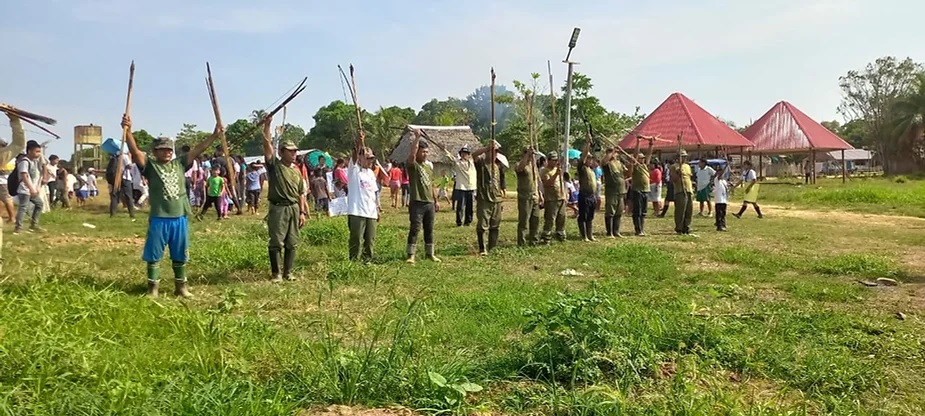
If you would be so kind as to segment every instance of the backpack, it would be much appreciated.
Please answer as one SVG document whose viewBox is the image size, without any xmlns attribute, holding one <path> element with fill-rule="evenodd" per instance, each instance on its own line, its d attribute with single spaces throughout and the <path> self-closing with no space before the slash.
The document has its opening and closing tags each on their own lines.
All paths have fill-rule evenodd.
<svg viewBox="0 0 925 416">
<path fill-rule="evenodd" d="M 117 161 L 118 162 L 116 157 L 111 157 L 107 165 L 105 173 L 106 180 L 109 185 L 112 186 L 115 184 L 117 165 Z"/>
<path fill-rule="evenodd" d="M 17 157 L 15 162 L 13 171 L 9 175 L 7 179 L 7 186 L 8 194 L 12 197 L 16 197 L 17 195 L 21 180 L 21 176 L 19 172 L 19 165 L 21 161 L 25 159 L 24 155 L 23 157 Z"/>
</svg>

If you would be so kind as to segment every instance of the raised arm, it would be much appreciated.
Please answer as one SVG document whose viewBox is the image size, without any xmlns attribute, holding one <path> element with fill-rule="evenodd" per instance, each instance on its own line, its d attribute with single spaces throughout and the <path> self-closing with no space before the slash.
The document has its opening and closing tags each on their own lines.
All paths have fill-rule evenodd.
<svg viewBox="0 0 925 416">
<path fill-rule="evenodd" d="M 650 163 L 652 159 L 652 156 L 654 152 L 654 145 L 655 141 L 654 139 L 650 139 L 647 151 L 645 158 L 645 166 L 647 167 Z"/>
<path fill-rule="evenodd" d="M 204 140 L 200 143 L 195 146 L 187 155 L 187 165 L 191 166 L 205 150 L 209 148 L 216 139 L 223 133 L 224 129 L 221 125 L 217 123 L 215 127 L 212 135 Z M 198 172 L 194 172 L 194 176 L 197 175 Z"/>
<path fill-rule="evenodd" d="M 534 162 L 534 152 L 532 148 L 527 148 L 524 153 L 519 163 L 515 167 L 515 172 L 524 172 L 529 165 Z"/>
<path fill-rule="evenodd" d="M 587 165 L 588 161 L 590 157 L 590 153 L 592 138 L 590 131 L 586 132 L 586 140 L 584 144 L 581 156 L 581 161 L 583 165 Z"/>
<path fill-rule="evenodd" d="M 125 113 L 121 124 L 126 133 L 126 143 L 129 147 L 129 151 L 132 157 L 133 162 L 139 167 L 139 170 L 143 169 L 146 163 L 146 155 L 138 146 L 132 134 L 132 123 L 130 117 Z"/>
<path fill-rule="evenodd" d="M 264 139 L 263 142 L 263 147 L 265 159 L 264 158 L 265 162 L 268 162 L 275 157 L 274 150 L 272 144 L 272 139 L 270 129 L 272 122 L 272 117 L 268 117 L 264 119 L 262 127 Z"/>
<path fill-rule="evenodd" d="M 413 138 L 410 145 L 409 153 L 407 163 L 412 164 L 416 163 L 416 155 L 418 151 L 418 147 L 421 136 L 421 131 L 418 129 L 412 129 L 413 134 Z"/>
<path fill-rule="evenodd" d="M 14 157 L 25 150 L 26 144 L 26 140 L 24 130 L 22 126 L 22 123 L 19 117 L 11 113 L 6 113 L 10 121 L 10 125 L 12 129 L 12 138 L 11 143 L 4 147 L 2 150 L 9 151 L 12 157 Z"/>
<path fill-rule="evenodd" d="M 363 131 L 359 131 L 356 138 L 354 148 L 352 154 L 353 163 L 359 163 L 359 158 L 363 155 L 365 146 L 365 134 Z"/>
</svg>

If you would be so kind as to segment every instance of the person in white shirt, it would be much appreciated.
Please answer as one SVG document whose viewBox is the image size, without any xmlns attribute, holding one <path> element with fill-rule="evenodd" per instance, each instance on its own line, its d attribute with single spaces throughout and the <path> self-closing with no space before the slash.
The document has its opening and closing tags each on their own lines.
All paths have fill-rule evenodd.
<svg viewBox="0 0 925 416">
<path fill-rule="evenodd" d="M 360 131 L 347 170 L 347 207 L 349 236 L 349 260 L 361 260 L 360 250 L 361 242 L 363 247 L 362 261 L 369 262 L 373 260 L 373 249 L 379 217 L 379 213 L 377 193 L 377 183 L 387 176 L 384 169 L 379 169 L 380 175 L 379 179 L 374 172 L 373 166 L 378 163 L 372 150 L 365 146 L 365 134 Z"/>
<path fill-rule="evenodd" d="M 88 168 L 87 180 L 88 178 L 88 182 L 89 200 L 97 196 L 99 192 L 97 182 L 96 172 L 95 168 Z"/>
<path fill-rule="evenodd" d="M 713 180 L 713 178 L 716 172 L 713 168 L 709 166 L 706 159 L 701 158 L 699 162 L 696 174 L 696 183 L 697 187 L 696 194 L 696 199 L 699 203 L 700 206 L 699 215 L 704 217 L 704 205 L 707 205 L 707 212 L 706 216 L 712 216 L 711 187 Z"/>
<path fill-rule="evenodd" d="M 56 183 L 59 158 L 57 155 L 51 155 L 44 167 L 45 171 L 43 179 L 43 184 L 47 185 L 47 201 L 49 205 L 56 200 Z"/>
<path fill-rule="evenodd" d="M 728 161 L 726 166 L 716 172 L 713 178 L 713 195 L 715 210 L 715 224 L 717 231 L 723 232 L 727 231 L 726 224 L 726 218 L 728 199 L 728 182 L 726 178 L 726 174 L 728 165 Z"/>
<path fill-rule="evenodd" d="M 471 151 L 468 145 L 464 145 L 458 152 L 459 157 L 456 161 L 452 171 L 455 178 L 453 194 L 453 201 L 455 202 L 456 216 L 456 226 L 470 226 L 473 220 L 473 205 L 474 195 L 477 186 L 476 181 L 476 171 L 475 164 L 471 157 Z M 451 160 L 453 158 L 448 152 L 448 156 Z"/>
<path fill-rule="evenodd" d="M 133 187 L 133 169 L 134 165 L 129 158 L 127 154 L 113 156 L 114 158 L 118 157 L 122 157 L 122 177 L 120 189 L 117 189 L 113 186 L 110 187 L 110 217 L 114 217 L 120 201 L 127 207 L 131 219 L 135 221 L 135 209 Z"/>
<path fill-rule="evenodd" d="M 738 219 L 746 211 L 749 204 L 753 205 L 757 214 L 759 219 L 763 218 L 760 207 L 757 203 L 759 185 L 757 181 L 757 173 L 752 169 L 752 165 L 751 161 L 747 160 L 743 164 L 744 172 L 741 178 L 741 183 L 745 185 L 745 195 L 742 206 L 739 212 L 733 215 Z"/>
<path fill-rule="evenodd" d="M 82 170 L 76 177 L 77 179 L 77 183 L 75 192 L 77 201 L 78 203 L 78 207 L 83 207 L 85 204 L 89 196 L 89 176 L 87 172 Z"/>
</svg>

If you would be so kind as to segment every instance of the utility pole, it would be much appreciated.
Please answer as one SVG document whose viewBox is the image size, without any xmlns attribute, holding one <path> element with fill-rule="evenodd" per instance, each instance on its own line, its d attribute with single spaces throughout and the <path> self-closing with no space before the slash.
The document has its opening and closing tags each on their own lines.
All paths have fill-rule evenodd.
<svg viewBox="0 0 925 416">
<path fill-rule="evenodd" d="M 572 86 L 574 67 L 578 63 L 570 60 L 571 51 L 575 48 L 580 32 L 581 28 L 574 28 L 568 45 L 569 49 L 566 57 L 564 61 L 568 66 L 567 79 L 565 111 L 565 139 L 562 148 L 563 156 L 561 160 L 561 168 L 563 173 L 567 171 L 569 166 L 568 153 L 570 145 L 570 131 L 571 123 L 570 119 L 572 107 L 571 104 Z"/>
</svg>

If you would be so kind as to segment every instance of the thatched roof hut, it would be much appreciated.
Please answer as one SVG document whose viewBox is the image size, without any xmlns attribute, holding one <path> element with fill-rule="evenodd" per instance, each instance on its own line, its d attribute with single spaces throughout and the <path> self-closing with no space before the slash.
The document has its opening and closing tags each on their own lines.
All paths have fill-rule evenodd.
<svg viewBox="0 0 925 416">
<path fill-rule="evenodd" d="M 430 150 L 428 160 L 432 162 L 436 171 L 441 174 L 454 163 L 453 159 L 448 159 L 443 149 L 447 150 L 455 158 L 460 148 L 467 144 L 473 151 L 481 146 L 479 138 L 473 134 L 470 127 L 466 126 L 427 126 L 409 125 L 404 130 L 398 145 L 390 154 L 389 159 L 401 163 L 405 162 L 409 156 L 410 146 L 413 136 L 412 129 L 416 128 L 424 131 L 431 140 L 437 144 L 430 143 Z M 427 140 L 422 137 L 422 141 Z"/>
</svg>

